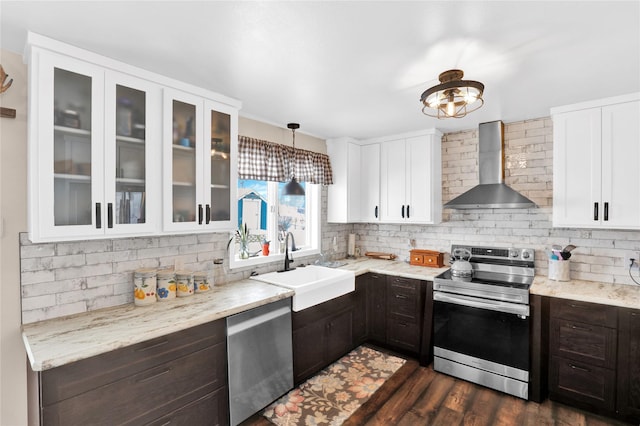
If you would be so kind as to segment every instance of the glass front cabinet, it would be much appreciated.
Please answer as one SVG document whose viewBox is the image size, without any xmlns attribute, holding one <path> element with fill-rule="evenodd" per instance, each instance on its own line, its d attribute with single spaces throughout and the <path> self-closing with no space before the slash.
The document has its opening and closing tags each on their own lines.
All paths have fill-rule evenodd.
<svg viewBox="0 0 640 426">
<path fill-rule="evenodd" d="M 228 230 L 232 228 L 233 206 L 231 195 L 236 193 L 237 159 L 237 143 L 231 143 L 237 136 L 237 111 L 232 107 L 176 90 L 164 89 L 164 123 L 163 128 L 165 144 L 164 153 L 164 198 L 169 201 L 164 203 L 164 229 L 171 231 L 213 229 L 221 229 Z"/>
<path fill-rule="evenodd" d="M 29 235 L 33 242 L 61 241 L 122 236 L 156 235 L 168 231 L 174 233 L 204 230 L 227 230 L 232 228 L 233 207 L 231 194 L 235 194 L 237 150 L 237 107 L 215 102 L 193 94 L 197 89 L 179 82 L 174 83 L 194 90 L 187 92 L 166 88 L 173 81 L 87 52 L 87 57 L 97 61 L 84 61 L 81 49 L 69 48 L 75 55 L 68 55 L 31 45 L 29 55 L 30 76 L 28 161 L 29 165 Z M 39 35 L 36 40 L 64 46 Z"/>
</svg>

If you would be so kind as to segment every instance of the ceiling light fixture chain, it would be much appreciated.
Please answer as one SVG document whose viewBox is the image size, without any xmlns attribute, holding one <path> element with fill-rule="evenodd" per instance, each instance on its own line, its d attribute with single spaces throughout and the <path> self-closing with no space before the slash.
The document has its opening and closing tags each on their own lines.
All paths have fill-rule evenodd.
<svg viewBox="0 0 640 426">
<path fill-rule="evenodd" d="M 484 90 L 484 85 L 478 81 L 468 80 L 462 80 L 464 74 L 463 70 L 453 69 L 440 73 L 439 78 L 440 84 L 432 87 L 422 93 L 420 100 L 423 104 L 422 112 L 426 115 L 440 119 L 449 118 L 461 118 L 478 109 L 483 105 L 484 101 L 482 97 Z"/>
</svg>

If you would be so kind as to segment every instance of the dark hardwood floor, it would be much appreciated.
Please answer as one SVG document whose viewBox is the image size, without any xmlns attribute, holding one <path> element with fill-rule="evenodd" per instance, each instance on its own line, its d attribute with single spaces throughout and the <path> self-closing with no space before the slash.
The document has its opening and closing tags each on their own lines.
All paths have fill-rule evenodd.
<svg viewBox="0 0 640 426">
<path fill-rule="evenodd" d="M 547 400 L 540 404 L 526 401 L 433 371 L 431 367 L 420 367 L 416 361 L 410 360 L 399 370 L 364 404 L 343 424 L 347 426 L 366 425 L 402 425 L 406 426 L 425 425 L 451 426 L 455 425 L 492 426 L 497 425 L 512 426 L 537 425 L 580 426 L 625 425 L 628 424 L 593 414 L 558 403 Z M 272 424 L 261 416 L 257 415 L 243 423 L 243 426 L 266 426 Z"/>
</svg>

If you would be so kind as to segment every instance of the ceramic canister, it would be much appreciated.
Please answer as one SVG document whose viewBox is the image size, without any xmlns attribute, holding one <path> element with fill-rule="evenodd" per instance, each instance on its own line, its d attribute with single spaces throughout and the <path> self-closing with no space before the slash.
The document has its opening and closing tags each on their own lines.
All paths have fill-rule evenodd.
<svg viewBox="0 0 640 426">
<path fill-rule="evenodd" d="M 208 273 L 206 272 L 195 272 L 194 275 L 194 284 L 196 293 L 201 293 L 209 291 L 211 288 L 212 283 Z"/>
<path fill-rule="evenodd" d="M 146 306 L 156 302 L 157 283 L 156 278 L 156 269 L 140 269 L 135 271 L 134 272 L 134 304 L 137 306 Z"/>
<path fill-rule="evenodd" d="M 175 272 L 176 279 L 177 295 L 179 297 L 184 297 L 193 295 L 194 293 L 193 275 L 191 271 L 185 270 L 179 270 Z"/>
<path fill-rule="evenodd" d="M 157 301 L 164 301 L 171 300 L 176 298 L 176 285 L 175 272 L 171 269 L 164 270 L 158 271 L 157 276 Z"/>
</svg>

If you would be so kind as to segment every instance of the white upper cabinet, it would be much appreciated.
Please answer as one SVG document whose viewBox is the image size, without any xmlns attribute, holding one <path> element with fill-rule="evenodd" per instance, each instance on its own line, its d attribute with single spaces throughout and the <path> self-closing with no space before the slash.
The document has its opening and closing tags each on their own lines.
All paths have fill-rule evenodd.
<svg viewBox="0 0 640 426">
<path fill-rule="evenodd" d="M 360 221 L 368 223 L 378 222 L 380 219 L 380 144 L 361 145 L 360 158 L 360 198 L 359 202 L 360 208 Z"/>
<path fill-rule="evenodd" d="M 235 194 L 238 102 L 219 96 L 230 103 L 213 101 L 215 94 L 31 33 L 28 38 L 29 85 L 28 206 L 30 239 L 34 242 L 73 240 L 125 236 L 155 235 L 167 230 L 177 232 L 196 229 L 164 226 L 175 218 L 192 221 L 202 203 L 204 229 L 229 228 L 235 209 L 231 194 Z M 199 143 L 197 160 L 177 161 L 180 175 L 176 184 L 194 183 L 195 194 L 175 196 L 183 203 L 173 208 L 173 192 L 162 189 L 163 176 L 175 174 L 174 170 L 163 168 L 163 126 L 172 128 L 172 120 L 163 123 L 163 89 L 183 92 L 198 109 L 199 114 L 193 124 L 195 142 Z M 192 195 L 194 201 L 187 208 L 182 200 Z M 197 186 L 190 173 L 198 173 Z M 168 154 L 174 155 L 169 144 Z"/>
<path fill-rule="evenodd" d="M 327 144 L 334 174 L 334 185 L 330 186 L 328 192 L 328 222 L 405 223 L 434 224 L 441 222 L 441 134 L 435 130 L 362 141 L 345 138 L 329 140 Z"/>
<path fill-rule="evenodd" d="M 435 130 L 427 133 L 414 135 L 407 135 L 401 139 L 385 141 L 381 143 L 380 191 L 381 222 L 394 223 L 409 223 L 436 224 L 441 222 L 442 215 L 441 188 L 441 134 Z"/>
<path fill-rule="evenodd" d="M 210 229 L 221 229 L 228 230 L 233 228 L 232 221 L 237 211 L 236 204 L 231 195 L 236 194 L 237 170 L 237 144 L 231 141 L 237 139 L 237 112 L 232 108 L 191 94 L 165 88 L 164 99 L 164 163 L 163 167 L 164 187 L 164 229 L 170 231 L 194 231 Z"/>
<path fill-rule="evenodd" d="M 327 152 L 330 158 L 333 175 L 333 185 L 328 185 L 327 194 L 327 219 L 329 223 L 346 223 L 359 222 L 361 218 L 361 192 L 360 188 L 361 180 L 361 147 L 350 137 L 327 140 Z"/>
<path fill-rule="evenodd" d="M 554 227 L 640 229 L 640 143 L 640 93 L 597 101 L 552 109 L 554 132 L 554 184 L 553 223 Z"/>
</svg>

